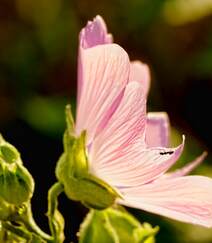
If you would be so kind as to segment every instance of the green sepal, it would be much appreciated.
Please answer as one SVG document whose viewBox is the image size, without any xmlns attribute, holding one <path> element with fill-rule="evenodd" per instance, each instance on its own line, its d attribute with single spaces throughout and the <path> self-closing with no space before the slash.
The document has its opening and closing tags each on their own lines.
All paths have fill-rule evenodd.
<svg viewBox="0 0 212 243">
<path fill-rule="evenodd" d="M 91 174 L 89 170 L 89 163 L 86 152 L 86 133 L 84 130 L 78 138 L 74 134 L 74 130 L 73 119 L 70 110 L 69 106 L 66 110 L 66 114 L 67 128 L 64 134 L 64 152 L 60 158 L 57 164 L 56 171 L 56 176 L 59 181 L 64 185 L 64 190 L 67 196 L 71 199 L 76 201 L 80 201 L 86 206 L 90 208 L 100 209 L 104 209 L 112 205 L 117 197 L 121 197 L 120 196 L 117 191 L 110 186 L 105 182 Z"/>
<path fill-rule="evenodd" d="M 155 237 L 154 237 L 157 233 L 159 231 L 159 227 L 157 225 L 155 228 L 151 228 L 153 227 L 148 223 L 144 222 L 146 223 L 143 223 L 142 228 L 139 228 L 135 229 L 133 233 L 135 238 L 136 239 L 138 243 L 155 243 Z"/>
<path fill-rule="evenodd" d="M 56 170 L 56 175 L 58 179 L 64 186 L 64 190 L 68 198 L 72 200 L 79 201 L 89 208 L 104 209 L 112 205 L 117 197 L 121 196 L 111 187 L 106 183 L 100 179 L 94 176 L 87 173 L 83 170 L 82 175 L 76 174 L 70 171 L 67 155 L 63 154 L 58 163 Z"/>
<path fill-rule="evenodd" d="M 16 210 L 16 209 L 15 205 L 11 204 L 10 204 L 7 202 L 1 197 L 0 198 L 0 221 L 3 220 L 7 220 Z"/>
<path fill-rule="evenodd" d="M 86 132 L 84 131 L 78 139 L 74 135 L 74 123 L 70 105 L 66 105 L 66 118 L 67 128 L 64 134 L 64 140 L 63 138 L 64 147 L 64 151 L 66 155 L 66 160 L 68 160 L 68 165 L 69 175 L 75 177 L 82 177 L 82 175 L 87 173 L 88 169 L 88 163 L 85 150 L 86 136 Z"/>
<path fill-rule="evenodd" d="M 66 120 L 66 124 L 67 126 L 66 130 L 64 134 L 63 141 L 64 147 L 64 151 L 66 152 L 68 151 L 70 147 L 72 147 L 75 136 L 74 135 L 74 121 L 71 110 L 71 106 L 69 105 L 67 105 L 65 109 Z"/>
<path fill-rule="evenodd" d="M 76 138 L 73 143 L 72 147 L 67 151 L 67 158 L 70 163 L 72 165 L 69 169 L 69 175 L 76 178 L 82 178 L 87 175 L 88 171 L 88 160 L 86 154 L 85 144 L 86 140 L 86 133 L 87 132 L 83 131 L 79 138 Z"/>
<path fill-rule="evenodd" d="M 71 105 L 69 104 L 65 106 L 67 107 L 65 109 L 66 119 L 67 129 L 71 135 L 71 133 L 74 133 L 74 126 L 75 128 L 74 124 L 74 120 L 71 109 Z"/>
<path fill-rule="evenodd" d="M 21 157 L 20 159 L 20 154 L 16 148 L 12 145 L 9 143 L 5 141 L 1 134 L 0 135 L 0 159 L 1 157 L 3 161 L 4 160 L 7 163 L 12 164 L 10 163 L 15 163 L 22 164 Z"/>
<path fill-rule="evenodd" d="M 34 182 L 32 177 L 28 171 L 23 165 L 20 156 L 19 152 L 15 148 L 15 147 L 8 143 L 1 137 L 0 140 L 0 196 L 7 202 L 12 204 L 19 205 L 24 202 L 29 201 L 32 196 L 34 189 Z"/>
<path fill-rule="evenodd" d="M 70 199 L 74 200 L 79 201 L 87 207 L 90 208 L 100 209 L 104 209 L 114 204 L 114 202 L 118 195 L 111 187 L 104 183 L 100 183 L 100 181 L 97 182 L 96 177 L 94 180 L 94 177 L 88 175 L 87 177 L 79 179 L 71 178 L 69 178 L 68 184 L 64 184 L 64 188 L 67 195 Z"/>
<path fill-rule="evenodd" d="M 158 227 L 152 228 L 149 224 L 145 223 L 143 225 L 135 218 L 126 211 L 113 208 L 109 208 L 102 211 L 95 210 L 91 210 L 86 217 L 84 221 L 80 227 L 80 230 L 78 234 L 79 238 L 79 243 L 93 243 L 97 242 L 112 243 L 154 243 L 154 236 L 158 231 Z"/>
<path fill-rule="evenodd" d="M 34 189 L 34 182 L 31 176 L 27 170 L 27 169 L 22 166 L 17 164 L 13 164 L 9 166 L 5 164 L 0 160 L 0 195 L 3 199 L 9 203 L 16 204 L 14 205 L 19 205 L 29 200 L 32 196 Z"/>
<path fill-rule="evenodd" d="M 80 230 L 78 234 L 79 239 L 79 243 L 93 243 L 97 242 L 106 243 L 119 243 L 116 232 L 114 232 L 112 227 L 109 221 L 108 220 L 105 210 L 101 211 L 91 210 L 86 217 L 80 227 Z"/>
</svg>

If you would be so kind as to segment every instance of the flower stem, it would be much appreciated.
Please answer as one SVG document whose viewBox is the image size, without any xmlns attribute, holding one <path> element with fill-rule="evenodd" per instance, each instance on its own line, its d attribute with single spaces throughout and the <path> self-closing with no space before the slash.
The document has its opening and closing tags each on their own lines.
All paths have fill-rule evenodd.
<svg viewBox="0 0 212 243">
<path fill-rule="evenodd" d="M 53 238 L 49 235 L 42 231 L 36 223 L 33 217 L 30 205 L 29 205 L 24 212 L 25 213 L 20 214 L 17 218 L 18 221 L 22 222 L 27 229 L 29 231 L 36 234 L 37 235 L 47 242 L 49 243 L 53 243 L 54 242 Z"/>
<path fill-rule="evenodd" d="M 10 222 L 4 221 L 2 223 L 2 228 L 16 235 L 17 236 L 27 240 L 30 240 L 31 238 L 30 232 L 29 234 L 27 231 L 20 227 L 12 225 Z"/>
<path fill-rule="evenodd" d="M 62 184 L 59 182 L 56 183 L 49 189 L 48 194 L 48 216 L 52 216 L 57 208 L 58 207 L 58 203 L 57 199 L 59 195 L 63 192 L 64 189 Z"/>
<path fill-rule="evenodd" d="M 5 224 L 9 231 L 10 231 L 21 237 L 26 238 L 33 234 L 39 237 L 43 240 L 48 243 L 61 243 L 65 240 L 64 233 L 64 221 L 63 217 L 58 210 L 58 196 L 64 191 L 62 183 L 57 182 L 49 189 L 48 196 L 48 211 L 47 213 L 51 235 L 48 234 L 42 231 L 35 221 L 32 214 L 31 207 L 30 203 L 24 204 L 22 206 L 18 207 L 14 214 L 12 214 L 8 221 L 20 223 L 26 228 L 21 227 L 17 227 L 12 224 Z"/>
<path fill-rule="evenodd" d="M 58 210 L 58 196 L 62 193 L 64 189 L 62 184 L 58 182 L 57 182 L 49 189 L 48 196 L 48 210 L 47 215 L 48 217 L 50 230 L 53 237 L 55 243 L 61 243 L 63 242 L 65 238 L 64 233 L 64 221 L 63 217 Z"/>
</svg>

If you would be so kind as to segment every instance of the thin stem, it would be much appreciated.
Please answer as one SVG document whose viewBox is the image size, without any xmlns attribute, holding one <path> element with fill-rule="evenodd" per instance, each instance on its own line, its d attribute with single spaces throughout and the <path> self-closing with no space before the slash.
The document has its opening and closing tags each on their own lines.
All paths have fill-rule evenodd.
<svg viewBox="0 0 212 243">
<path fill-rule="evenodd" d="M 48 234 L 42 231 L 38 225 L 36 223 L 33 217 L 31 209 L 31 205 L 28 203 L 17 209 L 17 210 L 8 220 L 10 221 L 19 222 L 23 224 L 27 230 L 26 232 L 22 227 L 17 228 L 11 224 L 6 224 L 6 227 L 11 227 L 11 230 L 16 231 L 17 236 L 18 235 L 24 232 L 29 233 L 33 233 L 48 243 L 62 243 L 64 240 L 64 220 L 57 208 L 58 206 L 58 196 L 64 191 L 63 186 L 61 183 L 57 182 L 49 189 L 48 196 L 48 210 L 47 215 L 48 217 L 50 230 L 52 235 L 51 236 Z"/>
<path fill-rule="evenodd" d="M 48 216 L 52 216 L 57 208 L 58 207 L 58 203 L 57 199 L 59 195 L 63 192 L 64 188 L 62 184 L 59 182 L 56 183 L 49 189 L 48 194 Z"/>
<path fill-rule="evenodd" d="M 15 226 L 8 222 L 4 221 L 2 222 L 2 226 L 5 230 L 9 231 L 14 234 L 18 236 L 27 240 L 30 240 L 31 238 L 31 237 L 30 233 L 27 232 L 22 228 L 18 226 Z"/>
<path fill-rule="evenodd" d="M 48 196 L 48 210 L 47 215 L 48 217 L 50 230 L 53 237 L 55 241 L 55 243 L 62 243 L 64 240 L 64 220 L 62 216 L 58 210 L 58 196 L 63 192 L 64 188 L 62 184 L 58 182 L 57 182 L 49 189 Z"/>
<path fill-rule="evenodd" d="M 46 241 L 50 243 L 54 242 L 52 237 L 41 230 L 37 224 L 36 223 L 34 219 L 31 211 L 31 207 L 29 206 L 28 206 L 23 214 L 20 214 L 17 218 L 17 220 L 23 223 L 27 229 L 29 231 L 34 233 L 39 236 Z"/>
</svg>

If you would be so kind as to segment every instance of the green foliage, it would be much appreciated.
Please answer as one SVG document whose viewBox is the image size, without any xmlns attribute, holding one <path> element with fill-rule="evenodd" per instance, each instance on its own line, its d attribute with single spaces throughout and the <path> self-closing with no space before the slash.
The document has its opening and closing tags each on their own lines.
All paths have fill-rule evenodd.
<svg viewBox="0 0 212 243">
<path fill-rule="evenodd" d="M 21 112 L 22 118 L 28 122 L 32 127 L 39 131 L 47 133 L 49 135 L 61 135 L 64 130 L 64 120 L 63 111 L 65 103 L 65 99 L 61 98 L 46 98 L 42 97 L 34 96 L 24 105 L 22 110 Z"/>
</svg>

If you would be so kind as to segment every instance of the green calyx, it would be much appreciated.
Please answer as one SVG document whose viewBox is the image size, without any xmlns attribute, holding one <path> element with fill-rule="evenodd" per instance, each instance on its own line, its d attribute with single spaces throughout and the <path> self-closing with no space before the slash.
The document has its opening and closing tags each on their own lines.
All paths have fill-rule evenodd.
<svg viewBox="0 0 212 243">
<path fill-rule="evenodd" d="M 0 135 L 0 156 L 4 161 L 5 162 L 9 164 L 15 163 L 22 164 L 22 162 L 20 158 L 20 154 L 16 148 L 12 145 L 5 141 L 1 134 Z"/>
<path fill-rule="evenodd" d="M 24 202 L 29 201 L 32 196 L 34 189 L 34 182 L 32 177 L 26 168 L 24 167 L 19 154 L 15 147 L 5 141 L 1 135 L 0 140 L 0 197 L 6 202 L 10 204 L 19 205 Z"/>
<path fill-rule="evenodd" d="M 57 165 L 56 170 L 56 175 L 58 180 L 64 185 L 64 189 L 67 196 L 71 199 L 77 201 L 81 201 L 85 206 L 97 209 L 104 209 L 112 205 L 117 197 L 119 197 L 118 193 L 111 187 L 106 183 L 100 179 L 89 173 L 89 163 L 86 152 L 86 131 L 82 132 L 79 137 L 75 137 L 74 132 L 74 124 L 69 105 L 68 107 L 67 105 L 66 112 L 67 129 L 64 134 L 64 152 L 60 158 Z"/>
<path fill-rule="evenodd" d="M 1 196 L 0 198 L 0 221 L 3 220 L 7 220 L 16 210 L 15 205 L 7 203 Z"/>
<path fill-rule="evenodd" d="M 79 239 L 79 243 L 99 242 L 106 243 L 155 243 L 154 235 L 158 232 L 159 228 L 157 227 L 153 228 L 150 224 L 146 223 L 142 224 L 125 210 L 120 207 L 118 208 L 112 208 L 112 207 L 102 211 L 91 210 L 86 217 L 83 223 L 81 224 L 79 234 L 78 232 Z"/>
</svg>

